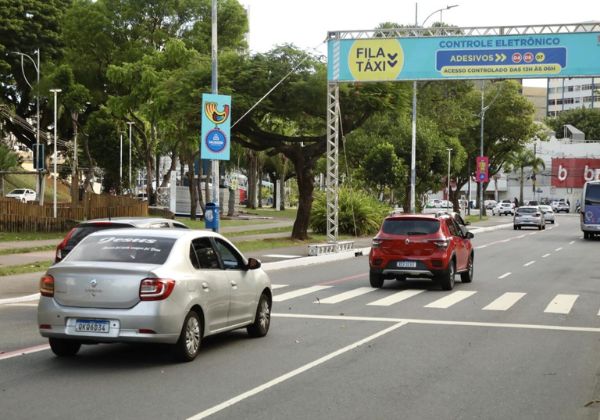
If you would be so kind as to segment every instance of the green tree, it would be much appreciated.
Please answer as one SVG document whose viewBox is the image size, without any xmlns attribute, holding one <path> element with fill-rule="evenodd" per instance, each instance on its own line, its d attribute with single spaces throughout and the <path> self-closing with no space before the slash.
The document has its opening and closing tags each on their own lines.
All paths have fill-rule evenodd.
<svg viewBox="0 0 600 420">
<path fill-rule="evenodd" d="M 555 117 L 549 117 L 545 120 L 549 127 L 559 135 L 563 134 L 564 126 L 568 124 L 573 126 L 585 133 L 587 139 L 600 139 L 600 109 L 580 108 L 561 112 Z"/>
<path fill-rule="evenodd" d="M 541 169 L 545 169 L 545 164 L 542 158 L 536 156 L 532 150 L 526 149 L 511 152 L 507 158 L 504 168 L 506 172 L 517 172 L 520 188 L 519 202 L 523 203 L 524 198 L 523 194 L 525 178 L 531 179 L 535 189 L 535 174 L 540 172 Z M 531 175 L 526 177 L 525 174 L 525 168 L 529 167 L 531 168 Z"/>
<path fill-rule="evenodd" d="M 369 150 L 365 157 L 361 167 L 362 171 L 362 175 L 365 180 L 366 184 L 376 189 L 378 196 L 382 196 L 387 188 L 390 192 L 390 200 L 393 200 L 393 190 L 400 186 L 401 182 L 406 179 L 406 168 L 402 161 L 397 156 L 393 145 L 384 141 L 377 144 Z"/>
<path fill-rule="evenodd" d="M 20 161 L 19 156 L 12 150 L 6 145 L 0 142 L 0 171 L 5 171 L 10 170 L 15 168 L 19 165 Z"/>
</svg>

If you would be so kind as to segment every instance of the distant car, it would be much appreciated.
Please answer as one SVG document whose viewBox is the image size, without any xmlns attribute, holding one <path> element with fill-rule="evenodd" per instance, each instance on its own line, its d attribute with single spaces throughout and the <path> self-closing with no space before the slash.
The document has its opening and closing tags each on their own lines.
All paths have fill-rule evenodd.
<svg viewBox="0 0 600 420">
<path fill-rule="evenodd" d="M 538 206 L 541 204 L 536 200 L 528 200 L 530 201 L 526 201 L 525 205 L 530 206 Z"/>
<path fill-rule="evenodd" d="M 492 209 L 492 214 L 495 215 L 513 215 L 514 213 L 514 203 L 513 203 L 509 201 L 503 201 L 499 203 Z"/>
<path fill-rule="evenodd" d="M 536 227 L 540 230 L 545 229 L 545 219 L 543 211 L 537 206 L 522 206 L 517 209 L 513 220 L 513 224 L 514 230 L 520 229 L 525 226 Z"/>
<path fill-rule="evenodd" d="M 570 211 L 570 207 L 567 203 L 563 201 L 559 201 L 554 209 L 555 212 L 557 213 L 562 212 L 569 213 Z"/>
<path fill-rule="evenodd" d="M 497 204 L 498 203 L 494 200 L 486 200 L 484 201 L 485 207 L 486 209 L 490 209 L 490 210 L 494 208 Z"/>
<path fill-rule="evenodd" d="M 136 227 L 139 228 L 174 228 L 189 229 L 186 225 L 180 222 L 174 220 L 162 218 L 151 218 L 145 217 L 135 218 L 118 217 L 109 219 L 96 219 L 90 220 L 80 223 L 72 229 L 58 245 L 55 254 L 55 262 L 59 262 L 83 239 L 90 234 L 100 230 L 126 228 Z"/>
<path fill-rule="evenodd" d="M 543 213 L 544 215 L 545 222 L 549 222 L 552 224 L 556 223 L 555 222 L 555 215 L 550 205 L 541 205 L 539 206 L 538 206 Z"/>
<path fill-rule="evenodd" d="M 147 193 L 138 193 L 135 198 L 141 201 L 148 201 L 148 198 Z"/>
<path fill-rule="evenodd" d="M 23 188 L 19 189 L 15 189 L 6 194 L 6 198 L 14 198 L 24 203 L 37 200 L 37 194 L 34 190 Z"/>
<path fill-rule="evenodd" d="M 369 279 L 371 287 L 381 288 L 386 279 L 403 280 L 407 278 L 422 277 L 432 278 L 439 283 L 442 289 L 451 290 L 454 286 L 456 273 L 461 273 L 462 283 L 470 283 L 473 278 L 474 250 L 471 241 L 473 233 L 463 231 L 452 216 L 445 213 L 440 214 L 408 214 L 387 217 L 373 240 L 369 258 Z"/>
<path fill-rule="evenodd" d="M 272 301 L 271 281 L 258 260 L 251 258 L 247 259 L 226 239 L 217 233 L 199 230 L 167 229 L 132 229 L 98 231 L 86 237 L 63 261 L 50 267 L 40 281 L 41 297 L 38 306 L 38 327 L 41 335 L 48 338 L 51 349 L 58 357 L 74 356 L 83 344 L 123 342 L 170 343 L 177 359 L 185 362 L 193 360 L 198 354 L 203 337 L 244 327 L 252 337 L 264 337 L 269 330 Z"/>
</svg>

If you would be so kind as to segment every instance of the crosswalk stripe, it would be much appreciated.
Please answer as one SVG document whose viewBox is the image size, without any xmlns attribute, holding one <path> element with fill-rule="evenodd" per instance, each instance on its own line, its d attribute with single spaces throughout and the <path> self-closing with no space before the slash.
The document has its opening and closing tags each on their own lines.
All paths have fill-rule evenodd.
<svg viewBox="0 0 600 420">
<path fill-rule="evenodd" d="M 427 308 L 431 308 L 446 309 L 451 306 L 477 293 L 476 291 L 456 291 L 449 295 L 435 301 L 425 306 Z"/>
<path fill-rule="evenodd" d="M 272 290 L 274 290 L 282 288 L 289 286 L 285 284 L 272 284 L 271 286 Z"/>
<path fill-rule="evenodd" d="M 369 306 L 389 306 L 393 304 L 398 303 L 405 300 L 424 292 L 426 290 L 420 290 L 415 289 L 411 290 L 404 290 L 393 294 L 389 296 L 372 302 L 367 304 Z"/>
<path fill-rule="evenodd" d="M 482 309 L 484 310 L 505 311 L 512 307 L 516 303 L 523 297 L 527 294 L 525 293 L 507 292 L 509 293 L 505 293 Z"/>
<path fill-rule="evenodd" d="M 314 302 L 316 303 L 329 304 L 333 304 L 341 302 L 352 298 L 357 297 L 370 292 L 377 290 L 377 289 L 370 287 L 360 287 L 355 289 L 338 294 L 327 298 L 316 301 Z"/>
<path fill-rule="evenodd" d="M 295 298 L 326 289 L 333 287 L 331 286 L 313 286 L 311 287 L 303 288 L 278 295 L 273 298 L 273 301 L 280 302 Z"/>
<path fill-rule="evenodd" d="M 548 305 L 544 311 L 545 313 L 568 314 L 571 310 L 573 306 L 579 295 L 558 294 Z"/>
</svg>

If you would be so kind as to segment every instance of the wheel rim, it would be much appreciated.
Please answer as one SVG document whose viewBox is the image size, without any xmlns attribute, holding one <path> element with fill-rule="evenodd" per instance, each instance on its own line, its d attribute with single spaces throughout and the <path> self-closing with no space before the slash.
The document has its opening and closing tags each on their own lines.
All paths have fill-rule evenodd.
<svg viewBox="0 0 600 420">
<path fill-rule="evenodd" d="M 200 326 L 197 318 L 193 316 L 188 319 L 186 326 L 186 333 L 185 338 L 186 350 L 189 355 L 193 355 L 197 353 L 199 347 L 200 341 Z"/>
<path fill-rule="evenodd" d="M 261 329 L 265 330 L 268 328 L 270 321 L 270 310 L 269 305 L 266 299 L 262 299 L 260 305 L 258 317 L 259 325 Z"/>
<path fill-rule="evenodd" d="M 473 258 L 471 255 L 469 258 L 469 266 L 468 270 L 469 274 L 469 278 L 472 278 L 473 276 L 474 267 L 473 266 Z"/>
</svg>

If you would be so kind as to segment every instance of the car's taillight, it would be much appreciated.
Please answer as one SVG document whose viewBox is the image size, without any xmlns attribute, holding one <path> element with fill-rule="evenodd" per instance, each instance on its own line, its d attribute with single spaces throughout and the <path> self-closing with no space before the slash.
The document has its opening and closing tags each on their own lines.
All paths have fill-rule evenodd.
<svg viewBox="0 0 600 420">
<path fill-rule="evenodd" d="M 382 243 L 383 243 L 383 240 L 378 238 L 374 238 L 372 241 L 372 243 L 371 247 L 374 248 L 380 248 Z"/>
<path fill-rule="evenodd" d="M 432 241 L 436 247 L 441 249 L 445 249 L 447 248 L 449 244 L 449 240 L 447 239 L 437 239 Z"/>
<path fill-rule="evenodd" d="M 146 301 L 161 300 L 166 299 L 170 295 L 173 290 L 175 286 L 175 280 L 170 279 L 154 278 L 146 278 L 141 281 L 140 286 L 139 294 L 140 300 Z"/>
<path fill-rule="evenodd" d="M 73 234 L 75 232 L 76 228 L 72 228 L 65 237 L 59 244 L 57 247 L 55 257 L 55 262 L 57 262 L 61 261 L 63 257 L 62 252 L 63 250 L 66 246 L 69 240 Z"/>
<path fill-rule="evenodd" d="M 54 278 L 50 275 L 44 275 L 40 280 L 40 294 L 43 296 L 49 297 L 53 297 L 54 295 Z"/>
</svg>

